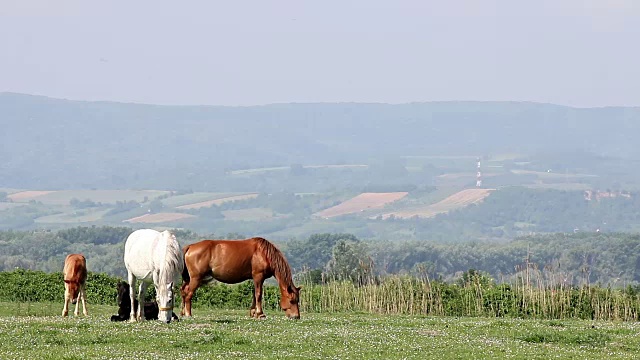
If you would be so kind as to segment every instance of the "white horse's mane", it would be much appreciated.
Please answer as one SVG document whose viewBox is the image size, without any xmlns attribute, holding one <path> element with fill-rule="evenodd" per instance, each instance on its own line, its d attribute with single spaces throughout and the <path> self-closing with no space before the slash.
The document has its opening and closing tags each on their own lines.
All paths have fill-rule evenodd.
<svg viewBox="0 0 640 360">
<path fill-rule="evenodd" d="M 166 246 L 165 247 L 163 264 L 160 268 L 159 280 L 164 284 L 168 284 L 175 281 L 175 277 L 181 275 L 183 268 L 183 255 L 180 246 L 175 237 L 175 236 L 166 230 L 160 234 Z M 161 286 L 157 289 L 166 294 L 166 287 Z"/>
</svg>

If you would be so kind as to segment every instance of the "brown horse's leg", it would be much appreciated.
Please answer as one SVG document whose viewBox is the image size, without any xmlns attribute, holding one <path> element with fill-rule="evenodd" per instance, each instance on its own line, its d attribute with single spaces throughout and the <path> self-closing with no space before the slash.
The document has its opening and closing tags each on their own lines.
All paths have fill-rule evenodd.
<svg viewBox="0 0 640 360">
<path fill-rule="evenodd" d="M 183 284 L 182 284 L 180 292 L 182 301 L 181 316 L 184 316 L 185 314 L 185 304 L 186 304 L 185 300 L 187 292 L 188 290 L 189 292 L 189 284 L 188 282 L 183 280 Z"/>
<path fill-rule="evenodd" d="M 254 282 L 254 287 L 252 295 L 252 304 L 250 308 L 250 317 L 255 317 L 256 309 L 256 303 L 255 288 L 255 284 Z"/>
<path fill-rule="evenodd" d="M 254 297 L 253 302 L 256 307 L 252 306 L 252 317 L 259 318 L 264 318 L 267 316 L 263 313 L 262 304 L 263 287 L 264 277 L 261 275 L 254 275 Z"/>
<path fill-rule="evenodd" d="M 181 290 L 181 294 L 183 301 L 182 315 L 186 317 L 192 317 L 192 310 L 191 312 L 192 305 L 192 298 L 195 292 L 200 285 L 200 279 L 196 277 L 191 277 L 189 283 L 183 284 Z"/>
</svg>

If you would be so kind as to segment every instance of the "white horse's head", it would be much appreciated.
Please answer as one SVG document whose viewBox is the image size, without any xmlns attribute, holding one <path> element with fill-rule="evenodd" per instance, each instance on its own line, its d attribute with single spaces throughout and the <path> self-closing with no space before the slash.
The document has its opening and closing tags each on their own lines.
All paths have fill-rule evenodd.
<svg viewBox="0 0 640 360">
<path fill-rule="evenodd" d="M 166 284 L 160 284 L 158 288 L 157 295 L 157 302 L 159 307 L 158 320 L 168 323 L 172 320 L 174 301 L 173 282 Z"/>
<path fill-rule="evenodd" d="M 160 234 L 166 242 L 166 250 L 160 271 L 158 282 L 156 285 L 156 299 L 159 307 L 158 320 L 168 323 L 172 320 L 174 301 L 174 292 L 173 290 L 175 278 L 182 273 L 183 263 L 182 252 L 174 234 L 168 231 L 164 231 Z"/>
</svg>

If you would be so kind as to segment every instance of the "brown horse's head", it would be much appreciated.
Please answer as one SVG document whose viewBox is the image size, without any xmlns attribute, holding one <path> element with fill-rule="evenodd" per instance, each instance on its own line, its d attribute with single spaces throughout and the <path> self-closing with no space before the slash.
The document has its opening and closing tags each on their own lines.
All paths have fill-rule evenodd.
<svg viewBox="0 0 640 360">
<path fill-rule="evenodd" d="M 71 299 L 72 304 L 76 304 L 78 297 L 79 293 L 80 285 L 78 281 L 64 279 L 67 296 Z"/>
<path fill-rule="evenodd" d="M 286 291 L 282 291 L 282 294 L 280 304 L 281 308 L 285 311 L 286 316 L 291 319 L 300 319 L 299 304 L 299 292 L 302 288 L 288 285 Z"/>
</svg>

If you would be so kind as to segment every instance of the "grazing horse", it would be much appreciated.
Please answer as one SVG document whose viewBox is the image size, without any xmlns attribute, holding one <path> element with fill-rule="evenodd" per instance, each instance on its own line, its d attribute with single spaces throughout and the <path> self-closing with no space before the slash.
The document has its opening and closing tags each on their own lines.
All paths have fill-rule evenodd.
<svg viewBox="0 0 640 360">
<path fill-rule="evenodd" d="M 117 291 L 118 315 L 111 315 L 111 321 L 117 322 L 122 321 L 126 321 L 130 319 L 131 310 L 130 295 L 130 285 L 126 282 L 122 281 L 117 284 Z M 157 302 L 153 301 L 144 303 L 144 309 L 145 319 L 156 320 L 158 319 L 159 308 Z M 134 304 L 137 309 L 139 303 L 137 299 L 135 299 Z M 180 319 L 173 313 L 172 317 L 176 321 Z"/>
<path fill-rule="evenodd" d="M 215 280 L 230 284 L 239 283 L 253 278 L 254 286 L 254 294 L 250 313 L 250 317 L 261 318 L 265 317 L 262 306 L 263 281 L 274 275 L 278 282 L 281 294 L 280 306 L 284 310 L 287 317 L 299 319 L 300 315 L 298 305 L 300 288 L 294 285 L 289 265 L 280 250 L 267 240 L 258 237 L 244 240 L 204 240 L 184 247 L 184 269 L 182 274 L 183 280 L 181 291 L 183 306 L 181 314 L 187 317 L 191 316 L 191 300 L 196 290 L 201 284 L 205 284 Z"/>
<path fill-rule="evenodd" d="M 65 259 L 63 271 L 63 277 L 65 285 L 64 306 L 62 312 L 62 316 L 64 317 L 68 315 L 69 302 L 76 305 L 75 306 L 74 316 L 79 316 L 79 302 L 82 301 L 83 313 L 86 317 L 88 314 L 86 304 L 86 283 L 87 275 L 86 260 L 84 256 L 80 254 L 69 254 Z"/>
<path fill-rule="evenodd" d="M 153 282 L 156 292 L 156 297 L 159 307 L 158 319 L 166 323 L 172 320 L 174 297 L 173 289 L 174 283 L 178 280 L 184 264 L 181 249 L 174 235 L 167 231 L 160 232 L 150 229 L 135 230 L 127 239 L 125 245 L 124 261 L 128 274 L 128 281 L 130 285 L 130 302 L 131 308 L 129 321 L 134 322 L 138 320 L 142 321 L 146 318 L 143 310 L 135 305 L 135 294 L 136 280 L 141 280 L 138 292 L 138 302 L 144 304 L 144 297 L 148 283 Z"/>
</svg>

